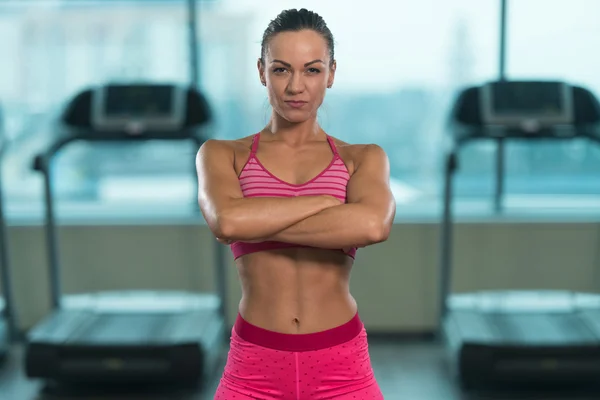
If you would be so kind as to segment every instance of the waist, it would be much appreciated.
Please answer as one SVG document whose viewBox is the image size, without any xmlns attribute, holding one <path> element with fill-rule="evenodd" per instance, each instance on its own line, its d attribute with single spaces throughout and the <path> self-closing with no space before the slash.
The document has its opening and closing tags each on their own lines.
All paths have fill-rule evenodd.
<svg viewBox="0 0 600 400">
<path fill-rule="evenodd" d="M 314 247 L 296 244 L 273 241 L 267 241 L 256 243 L 238 242 L 234 242 L 229 246 L 235 259 L 239 258 L 245 255 L 263 251 L 283 249 L 294 248 L 317 248 Z M 353 248 L 346 251 L 340 249 L 331 251 L 342 252 L 354 259 L 356 255 L 357 248 Z"/>
<path fill-rule="evenodd" d="M 282 351 L 312 351 L 335 346 L 348 342 L 360 334 L 364 326 L 357 312 L 348 322 L 333 328 L 326 330 L 312 333 L 302 334 L 292 334 L 276 332 L 259 327 L 248 322 L 239 313 L 234 326 L 235 333 L 242 339 L 248 342 L 264 347 Z"/>
</svg>

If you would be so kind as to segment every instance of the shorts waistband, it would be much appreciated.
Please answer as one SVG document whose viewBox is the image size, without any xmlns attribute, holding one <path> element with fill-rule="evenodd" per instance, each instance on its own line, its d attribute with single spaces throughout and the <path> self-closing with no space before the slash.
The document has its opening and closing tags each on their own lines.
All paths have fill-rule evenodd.
<svg viewBox="0 0 600 400">
<path fill-rule="evenodd" d="M 242 339 L 248 342 L 264 347 L 282 351 L 297 351 L 297 352 L 318 350 L 331 347 L 345 343 L 351 340 L 359 335 L 363 328 L 363 324 L 357 312 L 350 321 L 334 328 L 319 332 L 304 334 L 286 334 L 267 330 L 251 324 L 243 319 L 239 313 L 234 326 L 235 333 Z"/>
</svg>

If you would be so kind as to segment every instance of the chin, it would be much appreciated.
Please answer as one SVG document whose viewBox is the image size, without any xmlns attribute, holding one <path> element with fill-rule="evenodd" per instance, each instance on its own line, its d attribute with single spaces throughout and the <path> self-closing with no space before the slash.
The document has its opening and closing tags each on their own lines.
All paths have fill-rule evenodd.
<svg viewBox="0 0 600 400">
<path fill-rule="evenodd" d="M 309 112 L 302 110 L 288 110 L 284 111 L 279 111 L 278 113 L 280 117 L 291 123 L 302 123 L 311 119 L 314 118 L 315 114 L 314 112 Z"/>
<path fill-rule="evenodd" d="M 290 123 L 292 123 L 296 124 L 305 122 L 310 119 L 310 116 L 291 116 L 287 115 L 282 117 Z"/>
</svg>

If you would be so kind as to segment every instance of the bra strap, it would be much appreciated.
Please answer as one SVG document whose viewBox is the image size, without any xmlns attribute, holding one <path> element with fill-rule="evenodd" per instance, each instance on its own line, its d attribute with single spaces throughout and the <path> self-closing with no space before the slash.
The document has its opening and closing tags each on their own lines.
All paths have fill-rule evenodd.
<svg viewBox="0 0 600 400">
<path fill-rule="evenodd" d="M 335 155 L 338 155 L 338 151 L 336 146 L 332 138 L 328 135 L 326 135 L 327 139 L 328 142 L 331 148 L 331 149 Z"/>
<path fill-rule="evenodd" d="M 258 133 L 254 135 L 252 141 L 251 154 L 254 155 L 256 154 L 260 137 L 260 133 Z"/>
</svg>

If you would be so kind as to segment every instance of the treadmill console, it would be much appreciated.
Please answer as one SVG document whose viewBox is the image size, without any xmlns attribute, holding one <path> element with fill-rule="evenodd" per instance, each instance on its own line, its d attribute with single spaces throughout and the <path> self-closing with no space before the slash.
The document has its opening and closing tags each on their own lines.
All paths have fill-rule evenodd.
<svg viewBox="0 0 600 400">
<path fill-rule="evenodd" d="M 574 119 L 573 100 L 573 95 L 571 86 L 563 82 L 541 81 L 498 81 L 485 84 L 481 87 L 480 103 L 481 117 L 484 125 L 497 125 L 507 128 L 517 128 L 529 131 L 536 131 L 542 128 L 572 124 Z"/>
<path fill-rule="evenodd" d="M 164 131 L 176 131 L 182 128 L 185 118 L 186 94 L 184 89 L 175 85 L 167 84 L 108 84 L 96 88 L 92 93 L 92 115 L 91 122 L 92 128 L 98 131 L 118 131 L 133 135 L 140 134 L 144 132 L 157 130 Z"/>
</svg>

